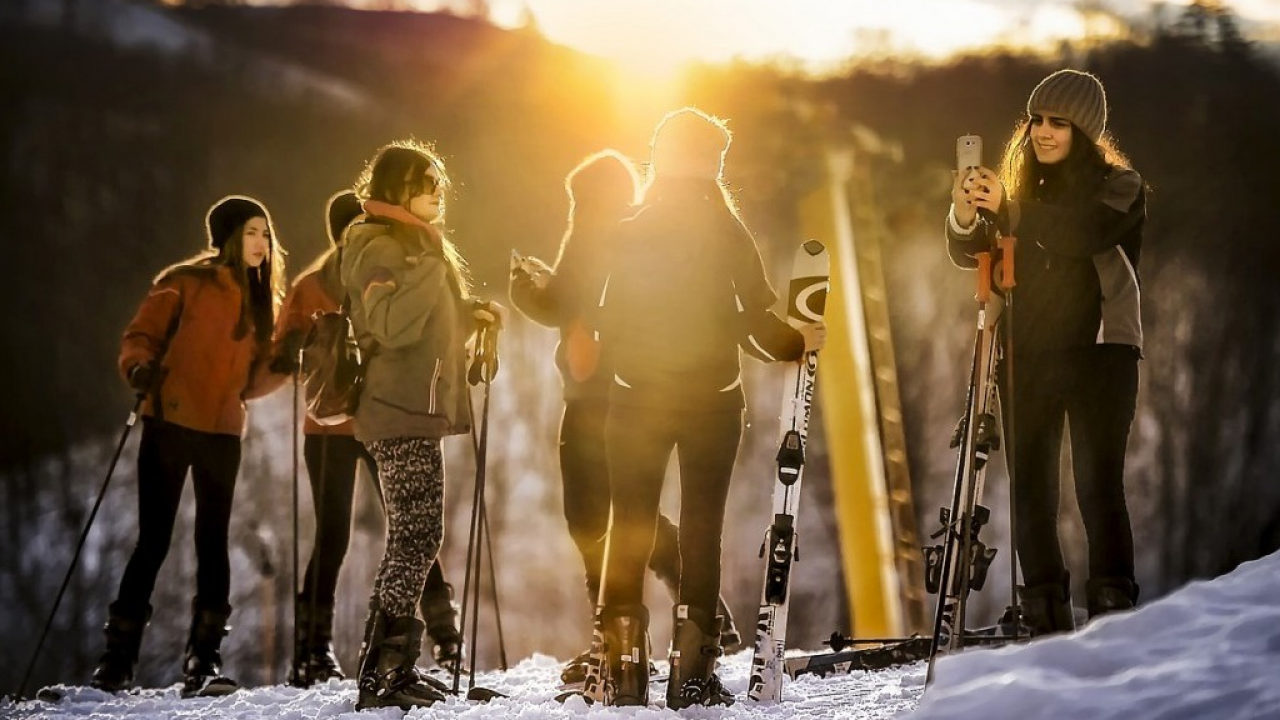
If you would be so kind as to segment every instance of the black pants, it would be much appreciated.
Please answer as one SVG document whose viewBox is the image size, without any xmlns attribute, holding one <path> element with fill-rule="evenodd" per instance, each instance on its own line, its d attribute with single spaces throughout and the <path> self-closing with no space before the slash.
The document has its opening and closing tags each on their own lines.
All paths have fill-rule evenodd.
<svg viewBox="0 0 1280 720">
<path fill-rule="evenodd" d="M 1088 543 L 1090 577 L 1134 577 L 1134 554 L 1132 534 L 1123 485 L 1126 447 L 1135 410 L 1138 380 L 1138 351 L 1123 345 L 1099 345 L 1091 347 L 1048 353 L 1026 360 L 1019 358 L 1014 370 L 1017 548 L 1027 586 L 1059 582 L 1066 570 L 1057 529 L 1060 488 L 1059 465 L 1064 423 L 1069 423 L 1076 492 Z"/>
<path fill-rule="evenodd" d="M 606 436 L 612 498 L 612 518 L 604 593 L 605 604 L 612 606 L 642 603 L 644 570 L 654 548 L 659 505 L 668 460 L 673 450 L 677 451 L 681 489 L 679 543 L 681 563 L 679 601 L 715 617 L 721 570 L 721 539 L 727 497 L 743 426 L 742 411 L 700 414 L 672 412 L 613 405 L 608 412 Z"/>
<path fill-rule="evenodd" d="M 584 561 L 587 588 L 592 605 L 598 602 L 601 571 L 604 555 L 604 540 L 608 527 L 611 498 L 605 437 L 605 424 L 608 414 L 608 399 L 572 399 L 566 400 L 560 432 L 560 459 L 564 513 L 570 534 Z M 658 514 L 654 546 L 648 564 L 658 578 L 674 592 L 678 588 L 680 567 L 678 530 L 666 515 Z"/>
<path fill-rule="evenodd" d="M 201 432 L 145 417 L 138 457 L 138 541 L 122 576 L 116 605 L 132 613 L 149 605 L 159 571 L 166 557 L 188 470 L 191 474 L 195 492 L 196 514 L 194 536 L 197 561 L 197 595 L 199 607 L 217 610 L 228 608 L 229 588 L 228 528 L 241 454 L 241 442 L 238 436 Z"/>
<path fill-rule="evenodd" d="M 348 435 L 311 434 L 304 438 L 304 458 L 311 486 L 316 523 L 311 556 L 307 566 L 300 594 L 300 601 L 314 600 L 319 606 L 333 605 L 340 571 L 349 546 L 355 482 L 358 466 L 363 461 L 382 504 L 382 491 L 374 459 L 359 441 Z M 438 560 L 430 568 L 422 597 L 447 596 L 450 592 Z"/>
</svg>

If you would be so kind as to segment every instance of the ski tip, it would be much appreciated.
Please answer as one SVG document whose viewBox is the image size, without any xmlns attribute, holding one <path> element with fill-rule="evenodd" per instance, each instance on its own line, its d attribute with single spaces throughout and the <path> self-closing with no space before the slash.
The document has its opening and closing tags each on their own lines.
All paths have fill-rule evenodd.
<svg viewBox="0 0 1280 720">
<path fill-rule="evenodd" d="M 802 247 L 809 255 L 814 256 L 818 255 L 824 251 L 825 251 L 825 246 L 820 242 L 814 239 L 811 239 L 803 243 Z"/>
</svg>

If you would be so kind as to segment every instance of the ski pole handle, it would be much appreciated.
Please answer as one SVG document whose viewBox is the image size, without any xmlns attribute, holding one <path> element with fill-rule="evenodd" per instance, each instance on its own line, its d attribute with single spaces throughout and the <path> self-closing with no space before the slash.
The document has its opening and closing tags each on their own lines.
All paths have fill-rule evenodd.
<svg viewBox="0 0 1280 720">
<path fill-rule="evenodd" d="M 985 251 L 974 254 L 978 262 L 977 275 L 978 286 L 976 298 L 979 303 L 987 303 L 990 299 L 991 291 L 992 269 L 992 260 L 991 253 Z"/>
<path fill-rule="evenodd" d="M 1016 237 L 1009 235 L 1002 235 L 997 242 L 1000 249 L 1002 258 L 1001 269 L 1000 287 L 1005 290 L 1012 289 L 1016 285 L 1014 276 L 1015 266 L 1015 257 Z"/>
</svg>

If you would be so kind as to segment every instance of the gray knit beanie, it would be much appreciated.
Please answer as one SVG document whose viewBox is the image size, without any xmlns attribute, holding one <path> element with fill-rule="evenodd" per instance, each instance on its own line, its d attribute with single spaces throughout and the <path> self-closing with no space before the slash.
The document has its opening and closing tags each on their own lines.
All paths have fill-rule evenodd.
<svg viewBox="0 0 1280 720">
<path fill-rule="evenodd" d="M 1106 127 L 1107 111 L 1105 90 L 1100 80 L 1092 74 L 1075 70 L 1065 69 L 1051 74 L 1039 83 L 1032 92 L 1027 103 L 1027 115 L 1049 112 L 1063 116 L 1096 143 Z"/>
</svg>

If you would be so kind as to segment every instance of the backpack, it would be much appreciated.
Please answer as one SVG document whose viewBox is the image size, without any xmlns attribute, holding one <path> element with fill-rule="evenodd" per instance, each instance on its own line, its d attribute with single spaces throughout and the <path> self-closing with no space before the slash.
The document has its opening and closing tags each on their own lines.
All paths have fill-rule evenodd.
<svg viewBox="0 0 1280 720">
<path fill-rule="evenodd" d="M 332 312 L 317 312 L 313 317 L 313 323 L 303 343 L 300 376 L 304 389 L 306 410 L 309 416 L 321 425 L 338 425 L 354 418 L 363 386 L 367 360 L 358 345 L 350 318 L 350 296 L 345 293 L 339 310 Z M 336 261 L 341 265 L 341 248 Z"/>
</svg>

